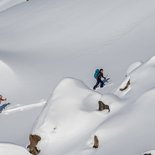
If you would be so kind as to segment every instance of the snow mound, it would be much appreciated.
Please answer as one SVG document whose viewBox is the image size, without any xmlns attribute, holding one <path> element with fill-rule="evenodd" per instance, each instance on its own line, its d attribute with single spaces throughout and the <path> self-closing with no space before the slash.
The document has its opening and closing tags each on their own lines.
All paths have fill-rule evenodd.
<svg viewBox="0 0 155 155">
<path fill-rule="evenodd" d="M 39 135 L 42 139 L 38 146 L 41 150 L 41 154 L 45 154 L 48 155 L 49 153 L 54 154 L 61 154 L 66 151 L 68 152 L 71 147 L 75 146 L 78 148 L 89 147 L 86 142 L 94 129 L 109 115 L 107 112 L 100 113 L 97 109 L 98 109 L 98 101 L 103 99 L 101 95 L 91 90 L 80 81 L 75 79 L 67 78 L 62 80 L 55 90 L 52 96 L 49 100 L 45 108 L 37 122 L 34 128 L 33 133 Z M 87 140 L 81 142 L 81 137 Z M 46 144 L 50 147 L 45 147 Z M 81 144 L 79 144 L 82 143 L 82 147 Z"/>
<path fill-rule="evenodd" d="M 10 144 L 0 143 L 0 154 L 3 155 L 31 155 L 27 150 L 22 147 L 16 145 Z"/>
</svg>

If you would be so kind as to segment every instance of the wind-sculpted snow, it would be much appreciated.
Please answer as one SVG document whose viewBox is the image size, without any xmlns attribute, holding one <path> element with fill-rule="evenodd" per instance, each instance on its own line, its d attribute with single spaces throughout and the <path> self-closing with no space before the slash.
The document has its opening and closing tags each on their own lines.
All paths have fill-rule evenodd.
<svg viewBox="0 0 155 155">
<path fill-rule="evenodd" d="M 144 63 L 140 62 L 136 62 L 132 64 L 131 64 L 128 69 L 127 71 L 127 75 L 131 74 L 131 72 L 132 72 L 142 65 Z"/>
</svg>

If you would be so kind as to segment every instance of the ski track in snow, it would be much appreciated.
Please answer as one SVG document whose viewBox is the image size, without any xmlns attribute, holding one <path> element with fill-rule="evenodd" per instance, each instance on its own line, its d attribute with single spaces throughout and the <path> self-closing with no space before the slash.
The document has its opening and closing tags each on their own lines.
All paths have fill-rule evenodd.
<svg viewBox="0 0 155 155">
<path fill-rule="evenodd" d="M 46 101 L 43 101 L 41 102 L 28 105 L 21 106 L 17 105 L 19 107 L 7 109 L 3 111 L 2 112 L 0 115 L 6 115 L 18 112 L 18 111 L 22 111 L 29 110 L 33 108 L 43 107 L 46 103 Z"/>
</svg>

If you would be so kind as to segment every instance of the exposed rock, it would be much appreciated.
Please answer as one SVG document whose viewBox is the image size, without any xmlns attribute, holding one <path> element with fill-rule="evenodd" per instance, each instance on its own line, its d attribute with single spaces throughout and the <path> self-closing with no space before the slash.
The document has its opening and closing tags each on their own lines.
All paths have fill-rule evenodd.
<svg viewBox="0 0 155 155">
<path fill-rule="evenodd" d="M 41 137 L 37 135 L 34 135 L 30 134 L 29 137 L 30 145 L 27 146 L 28 149 L 30 153 L 34 155 L 38 155 L 40 152 L 40 151 L 37 147 L 38 142 L 41 140 Z"/>
<path fill-rule="evenodd" d="M 95 134 L 94 139 L 94 143 L 93 148 L 98 148 L 99 146 L 99 141 L 97 136 Z"/>
<path fill-rule="evenodd" d="M 124 88 L 120 88 L 120 91 L 123 91 L 127 89 L 131 83 L 130 80 L 129 80 Z"/>
<path fill-rule="evenodd" d="M 98 108 L 99 111 L 108 110 L 110 113 L 110 110 L 109 105 L 104 104 L 102 101 L 100 101 L 98 102 L 99 106 L 99 110 Z"/>
</svg>

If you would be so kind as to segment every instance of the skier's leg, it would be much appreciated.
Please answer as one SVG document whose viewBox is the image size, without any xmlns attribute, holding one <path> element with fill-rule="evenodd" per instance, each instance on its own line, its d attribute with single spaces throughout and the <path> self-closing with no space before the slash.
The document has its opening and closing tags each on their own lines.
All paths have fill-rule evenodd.
<svg viewBox="0 0 155 155">
<path fill-rule="evenodd" d="M 99 83 L 100 83 L 98 79 L 97 80 L 97 81 L 94 87 L 93 88 L 94 90 L 98 87 Z"/>
<path fill-rule="evenodd" d="M 104 83 L 101 79 L 100 81 L 100 87 L 102 88 L 104 85 Z"/>
</svg>

